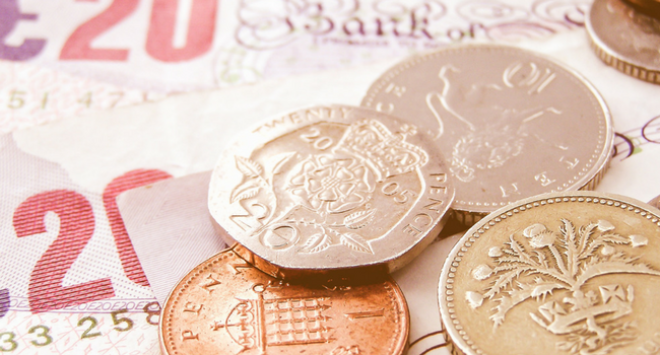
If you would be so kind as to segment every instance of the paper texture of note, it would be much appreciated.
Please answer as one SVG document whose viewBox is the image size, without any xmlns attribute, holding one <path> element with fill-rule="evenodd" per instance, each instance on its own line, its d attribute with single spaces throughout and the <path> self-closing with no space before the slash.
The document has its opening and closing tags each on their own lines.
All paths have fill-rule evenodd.
<svg viewBox="0 0 660 355">
<path fill-rule="evenodd" d="M 58 119 L 110 108 L 130 105 L 148 101 L 154 101 L 166 96 L 163 94 L 122 87 L 37 66 L 16 62 L 0 61 L 0 134 L 52 121 Z"/>
<path fill-rule="evenodd" d="M 152 185 L 127 191 L 118 196 L 118 205 L 126 226 L 143 268 L 159 302 L 164 303 L 169 293 L 183 276 L 199 264 L 224 248 L 223 237 L 214 229 L 207 205 L 207 193 L 211 172 L 203 172 L 183 177 L 159 182 Z M 441 345 L 446 344 L 440 321 L 437 294 L 438 282 L 443 262 L 453 246 L 462 234 L 457 234 L 437 241 L 432 244 L 410 264 L 392 275 L 401 288 L 408 303 L 411 321 L 410 340 L 412 344 L 408 354 L 412 355 L 421 354 L 428 350 L 427 354 L 449 354 Z"/>
<path fill-rule="evenodd" d="M 172 177 L 179 177 L 212 169 L 223 148 L 256 122 L 304 106 L 331 103 L 357 105 L 372 81 L 397 60 L 393 60 L 364 66 L 302 75 L 223 90 L 174 96 L 158 102 L 97 112 L 15 132 L 0 138 L 0 169 L 2 176 L 0 211 L 0 269 L 5 271 L 0 277 L 0 348 L 17 354 L 50 353 L 101 353 L 105 351 L 146 353 L 157 350 L 154 297 L 118 213 L 115 197 L 124 191 Z M 659 194 L 658 143 L 657 117 L 660 113 L 660 87 L 638 81 L 607 67 L 592 54 L 583 31 L 572 31 L 542 41 L 525 44 L 566 62 L 586 76 L 602 93 L 612 112 L 616 129 L 633 143 L 620 138 L 617 142 L 618 153 L 598 190 L 628 195 L 646 201 Z"/>
<path fill-rule="evenodd" d="M 206 205 L 210 175 L 208 171 L 173 179 L 164 180 L 148 186 L 127 191 L 118 196 L 117 203 L 134 248 L 156 298 L 162 304 L 177 283 L 191 270 L 202 262 L 227 247 L 224 241 L 216 232 L 211 221 L 211 216 Z"/>
<path fill-rule="evenodd" d="M 0 59 L 25 62 L 122 86 L 160 92 L 182 91 L 220 87 L 329 69 L 349 67 L 435 48 L 452 43 L 490 40 L 513 41 L 523 38 L 546 38 L 558 32 L 580 28 L 590 2 L 578 1 L 539 0 L 535 1 L 503 0 L 488 2 L 421 0 L 412 1 L 396 0 L 322 0 L 318 1 L 260 0 L 221 1 L 215 0 L 124 0 L 120 1 L 106 0 L 0 0 L 4 10 L 0 15 Z"/>
</svg>

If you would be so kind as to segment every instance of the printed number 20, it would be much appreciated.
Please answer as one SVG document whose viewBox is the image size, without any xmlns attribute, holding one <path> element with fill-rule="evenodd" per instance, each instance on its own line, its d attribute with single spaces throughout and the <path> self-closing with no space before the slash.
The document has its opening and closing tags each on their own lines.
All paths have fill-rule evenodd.
<svg viewBox="0 0 660 355">
<path fill-rule="evenodd" d="M 94 233 L 95 223 L 94 213 L 91 205 L 87 199 L 77 192 L 66 190 L 55 190 L 34 195 L 19 205 L 13 216 L 13 225 L 18 238 L 46 232 L 45 217 L 48 212 L 55 212 L 60 220 L 59 235 L 38 261 L 30 277 L 28 288 L 28 299 L 32 313 L 39 313 L 107 298 L 114 297 L 115 293 L 109 278 L 92 281 L 73 286 L 63 287 L 62 282 L 69 269 L 78 257 Z M 167 173 L 157 170 L 134 170 L 115 179 L 106 187 L 103 195 L 104 203 L 115 241 L 124 270 L 130 279 L 140 285 L 149 286 L 125 230 L 114 199 L 120 193 L 128 189 L 141 186 L 170 177 Z"/>
<path fill-rule="evenodd" d="M 146 51 L 152 58 L 165 62 L 178 62 L 192 59 L 205 53 L 211 48 L 215 27 L 218 0 L 193 0 L 185 47 L 175 49 L 173 42 L 178 0 L 154 0 L 146 44 Z M 127 17 L 137 9 L 139 0 L 114 0 L 106 10 L 79 26 L 71 35 L 65 43 L 60 53 L 60 60 L 100 60 L 127 61 L 129 49 L 110 49 L 92 48 L 91 44 L 94 39 Z"/>
</svg>

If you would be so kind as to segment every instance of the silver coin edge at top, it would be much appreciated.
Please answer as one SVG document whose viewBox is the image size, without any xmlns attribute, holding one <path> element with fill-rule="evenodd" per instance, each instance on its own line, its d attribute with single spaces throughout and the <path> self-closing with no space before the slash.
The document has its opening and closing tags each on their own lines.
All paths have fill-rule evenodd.
<svg viewBox="0 0 660 355">
<path fill-rule="evenodd" d="M 598 58 L 606 64 L 625 74 L 640 80 L 655 84 L 660 84 L 660 66 L 657 68 L 651 68 L 644 64 L 637 61 L 633 58 L 626 58 L 621 54 L 617 52 L 604 42 L 599 33 L 595 29 L 592 22 L 592 13 L 591 9 L 585 18 L 585 26 L 590 46 Z M 591 4 L 592 8 L 601 2 L 610 0 L 596 0 Z M 617 0 L 623 3 L 623 0 Z M 625 6 L 631 6 L 626 4 Z M 644 14 L 644 16 L 649 16 Z"/>
<path fill-rule="evenodd" d="M 595 189 L 609 167 L 614 140 L 613 120 L 610 110 L 601 94 L 589 80 L 579 72 L 563 63 L 547 55 L 511 45 L 493 44 L 482 44 L 463 44 L 450 46 L 442 49 L 415 54 L 399 62 L 385 71 L 371 84 L 361 102 L 361 106 L 374 109 L 374 100 L 376 95 L 381 92 L 392 79 L 407 69 L 420 62 L 429 60 L 449 52 L 455 51 L 478 50 L 505 50 L 518 51 L 524 54 L 540 58 L 554 64 L 574 77 L 580 84 L 584 85 L 586 89 L 595 99 L 604 119 L 605 138 L 602 142 L 603 147 L 597 160 L 587 174 L 562 191 L 589 190 Z M 490 213 L 504 206 L 500 206 L 477 208 L 475 206 L 465 207 L 452 206 L 455 217 L 462 223 L 469 227 Z M 507 204 L 512 203 L 516 200 L 509 200 Z M 555 191 L 547 191 L 550 193 Z"/>
<path fill-rule="evenodd" d="M 644 216 L 660 228 L 660 209 L 649 204 L 626 196 L 610 193 L 591 191 L 564 191 L 538 195 L 523 199 L 495 211 L 471 227 L 458 241 L 452 249 L 443 264 L 438 285 L 438 303 L 440 311 L 440 317 L 448 336 L 448 341 L 453 345 L 452 354 L 471 355 L 485 355 L 484 351 L 479 350 L 475 345 L 470 346 L 467 342 L 469 336 L 462 330 L 458 330 L 451 317 L 453 310 L 449 305 L 448 297 L 456 297 L 452 290 L 453 278 L 451 268 L 459 264 L 472 245 L 470 239 L 474 240 L 496 223 L 506 219 L 510 214 L 521 213 L 532 208 L 547 204 L 573 202 L 605 204 L 623 208 L 624 204 L 627 209 Z"/>
</svg>

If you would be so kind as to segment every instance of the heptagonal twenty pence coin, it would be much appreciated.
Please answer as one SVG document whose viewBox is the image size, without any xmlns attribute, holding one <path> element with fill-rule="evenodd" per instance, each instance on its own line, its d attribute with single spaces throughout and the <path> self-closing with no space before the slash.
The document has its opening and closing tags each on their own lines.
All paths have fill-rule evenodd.
<svg viewBox="0 0 660 355">
<path fill-rule="evenodd" d="M 401 355 L 407 343 L 409 324 L 408 310 L 402 292 L 393 280 L 387 277 L 362 285 L 348 285 L 326 280 L 315 286 L 289 284 L 266 275 L 253 267 L 228 249 L 200 264 L 181 280 L 169 296 L 163 308 L 159 328 L 162 351 L 167 355 L 226 354 L 261 355 L 307 354 L 351 355 L 360 354 Z"/>
<path fill-rule="evenodd" d="M 266 121 L 240 138 L 223 153 L 213 172 L 209 190 L 209 210 L 216 222 L 234 239 L 256 255 L 279 268 L 278 277 L 285 278 L 345 269 L 380 268 L 384 273 L 396 270 L 412 259 L 435 238 L 444 223 L 455 193 L 448 169 L 437 145 L 411 122 L 366 108 L 332 105 L 306 108 Z"/>
<path fill-rule="evenodd" d="M 624 0 L 595 0 L 587 17 L 585 25 L 593 48 L 601 60 L 620 71 L 636 78 L 656 84 L 660 84 L 660 37 L 660 19 L 638 10 Z"/>
<path fill-rule="evenodd" d="M 660 291 L 660 210 L 630 198 L 596 192 L 564 192 L 541 195 L 516 202 L 491 214 L 473 226 L 456 245 L 445 262 L 440 279 L 439 294 L 442 321 L 454 345 L 454 353 L 471 355 L 548 354 L 583 355 L 587 354 L 638 355 L 654 353 L 660 348 L 660 309 L 657 305 L 657 296 Z"/>
<path fill-rule="evenodd" d="M 456 187 L 455 216 L 466 225 L 471 225 L 486 214 L 521 198 L 550 192 L 593 188 L 599 181 L 609 161 L 614 134 L 608 109 L 598 92 L 577 73 L 552 60 L 523 49 L 496 45 L 470 45 L 453 47 L 422 55 L 416 55 L 388 70 L 371 86 L 361 104 L 414 121 L 425 132 L 433 136 L 447 158 Z"/>
</svg>

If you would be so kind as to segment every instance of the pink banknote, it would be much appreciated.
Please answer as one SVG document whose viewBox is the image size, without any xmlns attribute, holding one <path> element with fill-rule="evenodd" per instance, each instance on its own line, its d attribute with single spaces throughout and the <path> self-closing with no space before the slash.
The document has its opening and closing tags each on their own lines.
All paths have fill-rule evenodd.
<svg viewBox="0 0 660 355">
<path fill-rule="evenodd" d="M 0 350 L 11 354 L 60 353 L 140 354 L 158 351 L 156 322 L 158 307 L 150 285 L 118 213 L 115 197 L 125 190 L 174 177 L 179 177 L 212 169 L 223 149 L 245 129 L 258 121 L 304 106 L 322 103 L 358 104 L 371 83 L 397 60 L 391 60 L 358 67 L 300 75 L 222 90 L 176 95 L 160 101 L 94 112 L 16 131 L 0 137 L 0 271 Z M 657 117 L 660 113 L 660 87 L 638 81 L 608 67 L 592 54 L 583 32 L 571 31 L 528 45 L 567 63 L 584 74 L 603 95 L 611 110 L 616 127 L 633 144 L 626 147 L 621 137 L 617 156 L 597 189 L 630 196 L 646 201 L 659 194 L 660 169 L 656 163 L 660 156 Z"/>
<path fill-rule="evenodd" d="M 0 59 L 29 63 L 123 86 L 161 92 L 179 91 L 227 86 L 294 74 L 352 66 L 458 43 L 477 41 L 515 41 L 528 38 L 546 38 L 556 33 L 581 28 L 590 0 L 497 0 L 493 1 L 401 0 L 249 0 L 231 1 L 209 0 L 48 0 L 0 0 Z"/>
<path fill-rule="evenodd" d="M 156 92 L 149 92 L 137 89 L 126 88 L 104 82 L 20 62 L 0 61 L 0 134 L 27 127 L 52 121 L 61 118 L 107 109 L 160 99 L 166 95 Z"/>
</svg>

